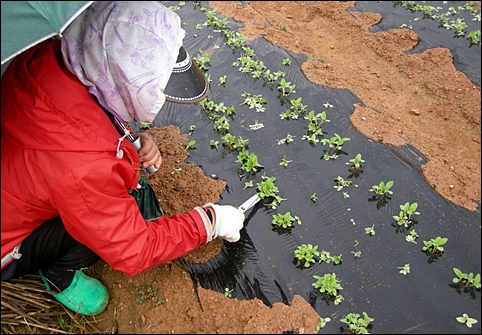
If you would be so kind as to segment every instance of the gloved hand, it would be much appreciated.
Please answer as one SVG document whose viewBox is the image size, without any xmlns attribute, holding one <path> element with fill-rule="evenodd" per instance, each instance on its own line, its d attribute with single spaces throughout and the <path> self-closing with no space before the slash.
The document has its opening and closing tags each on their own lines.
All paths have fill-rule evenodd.
<svg viewBox="0 0 482 335">
<path fill-rule="evenodd" d="M 207 203 L 202 207 L 208 208 L 212 208 L 215 214 L 213 218 L 214 223 L 214 227 L 213 229 L 214 233 L 212 238 L 214 239 L 220 237 L 230 242 L 237 242 L 240 238 L 240 231 L 243 227 L 243 223 L 245 219 L 245 215 L 241 211 L 235 207 L 230 205 L 219 205 L 211 203 Z"/>
</svg>

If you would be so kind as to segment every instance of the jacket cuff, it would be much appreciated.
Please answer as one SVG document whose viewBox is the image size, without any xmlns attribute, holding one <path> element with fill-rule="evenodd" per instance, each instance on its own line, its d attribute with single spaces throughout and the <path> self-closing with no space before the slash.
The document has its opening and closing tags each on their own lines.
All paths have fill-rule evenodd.
<svg viewBox="0 0 482 335">
<path fill-rule="evenodd" d="M 213 230 L 211 221 L 206 213 L 203 208 L 199 207 L 195 207 L 194 210 L 198 211 L 197 212 L 200 216 L 203 222 L 204 226 L 205 227 L 207 236 L 206 243 L 212 241 L 213 236 L 214 232 Z"/>
</svg>

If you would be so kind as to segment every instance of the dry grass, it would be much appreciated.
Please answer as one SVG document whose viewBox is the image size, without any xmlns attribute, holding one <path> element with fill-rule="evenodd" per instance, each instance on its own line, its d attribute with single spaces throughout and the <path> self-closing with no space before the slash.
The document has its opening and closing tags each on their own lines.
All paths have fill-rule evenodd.
<svg viewBox="0 0 482 335">
<path fill-rule="evenodd" d="M 101 331 L 97 327 L 99 320 L 94 317 L 88 317 L 76 314 L 67 309 L 50 295 L 38 275 L 29 275 L 19 279 L 12 279 L 1 282 L 1 334 L 71 334 L 116 333 L 117 329 L 115 327 L 108 330 Z"/>
</svg>

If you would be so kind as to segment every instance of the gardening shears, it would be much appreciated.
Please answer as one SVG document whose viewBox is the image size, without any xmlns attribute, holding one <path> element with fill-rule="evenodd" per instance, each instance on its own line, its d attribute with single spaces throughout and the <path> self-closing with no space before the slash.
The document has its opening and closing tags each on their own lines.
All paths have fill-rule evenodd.
<svg viewBox="0 0 482 335">
<path fill-rule="evenodd" d="M 261 200 L 257 192 L 255 195 L 251 197 L 238 207 L 239 210 L 244 214 L 247 210 L 251 208 Z"/>
</svg>

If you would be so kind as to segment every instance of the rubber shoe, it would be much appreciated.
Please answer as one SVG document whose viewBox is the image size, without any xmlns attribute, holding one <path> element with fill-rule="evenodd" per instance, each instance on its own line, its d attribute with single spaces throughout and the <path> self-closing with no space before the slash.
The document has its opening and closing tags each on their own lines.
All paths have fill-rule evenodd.
<svg viewBox="0 0 482 335">
<path fill-rule="evenodd" d="M 60 293 L 52 294 L 52 296 L 66 307 L 75 312 L 84 315 L 97 315 L 103 312 L 109 304 L 110 297 L 107 289 L 99 280 L 87 276 L 80 270 L 76 270 L 72 282 L 69 287 Z M 40 272 L 41 277 L 48 291 L 51 291 L 48 282 Z"/>
</svg>

